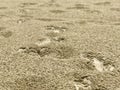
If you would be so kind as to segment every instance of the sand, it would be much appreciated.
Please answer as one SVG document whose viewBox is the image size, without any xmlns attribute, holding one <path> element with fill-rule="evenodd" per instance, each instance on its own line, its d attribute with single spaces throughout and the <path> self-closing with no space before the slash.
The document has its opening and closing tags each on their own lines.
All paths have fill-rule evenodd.
<svg viewBox="0 0 120 90">
<path fill-rule="evenodd" d="M 120 90 L 120 0 L 0 0 L 0 90 Z"/>
</svg>

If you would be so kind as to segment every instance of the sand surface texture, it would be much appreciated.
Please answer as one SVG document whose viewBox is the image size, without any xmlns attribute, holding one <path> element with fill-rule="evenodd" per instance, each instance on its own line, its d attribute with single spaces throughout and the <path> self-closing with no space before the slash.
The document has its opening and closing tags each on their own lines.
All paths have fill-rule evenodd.
<svg viewBox="0 0 120 90">
<path fill-rule="evenodd" d="M 120 90 L 120 0 L 0 0 L 0 90 Z"/>
</svg>

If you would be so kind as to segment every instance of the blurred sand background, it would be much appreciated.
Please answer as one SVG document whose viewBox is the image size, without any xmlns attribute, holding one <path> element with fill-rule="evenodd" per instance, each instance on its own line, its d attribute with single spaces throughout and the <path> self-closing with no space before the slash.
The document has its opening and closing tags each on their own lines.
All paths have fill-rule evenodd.
<svg viewBox="0 0 120 90">
<path fill-rule="evenodd" d="M 120 0 L 0 0 L 0 90 L 120 90 Z"/>
</svg>

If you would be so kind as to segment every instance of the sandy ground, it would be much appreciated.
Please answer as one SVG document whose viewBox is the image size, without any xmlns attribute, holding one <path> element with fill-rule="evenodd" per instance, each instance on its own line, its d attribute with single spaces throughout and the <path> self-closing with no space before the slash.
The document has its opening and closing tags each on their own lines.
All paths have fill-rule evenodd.
<svg viewBox="0 0 120 90">
<path fill-rule="evenodd" d="M 120 0 L 50 0 L 0 0 L 0 90 L 120 90 Z"/>
</svg>

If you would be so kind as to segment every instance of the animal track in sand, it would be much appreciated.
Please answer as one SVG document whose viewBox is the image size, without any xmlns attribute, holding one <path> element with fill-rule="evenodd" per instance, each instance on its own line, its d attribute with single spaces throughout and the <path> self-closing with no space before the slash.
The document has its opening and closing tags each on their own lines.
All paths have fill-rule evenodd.
<svg viewBox="0 0 120 90">
<path fill-rule="evenodd" d="M 110 71 L 111 72 L 115 69 L 114 64 L 114 63 L 111 59 L 107 58 L 106 58 L 102 55 L 99 53 L 89 52 L 85 52 L 81 55 L 81 59 L 85 60 L 89 63 L 90 63 L 94 66 L 97 71 L 102 72 L 109 72 Z"/>
</svg>

